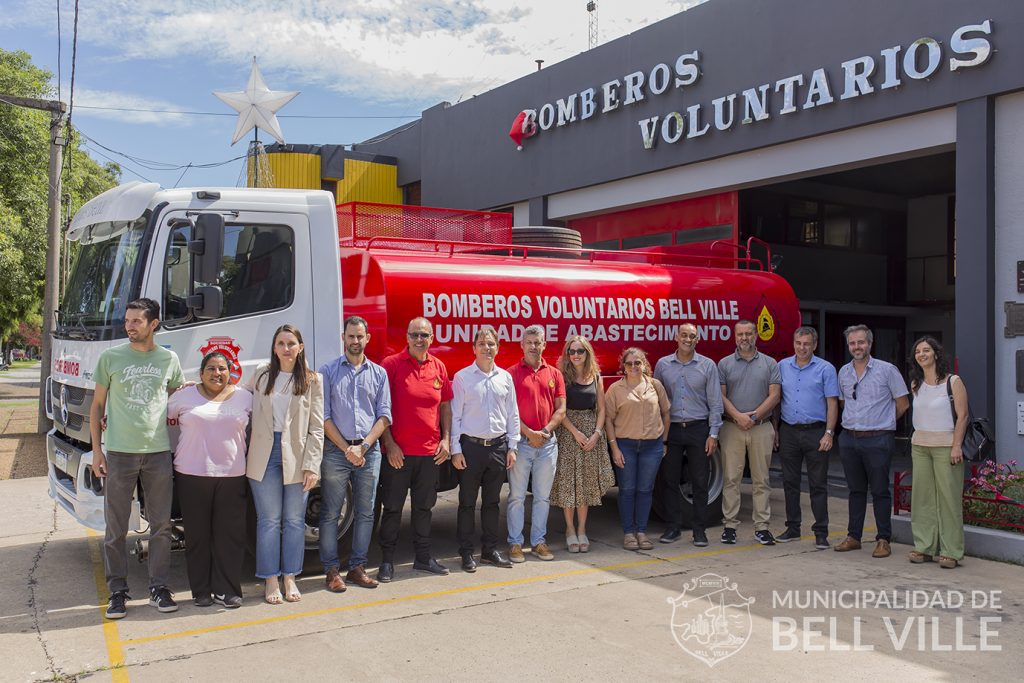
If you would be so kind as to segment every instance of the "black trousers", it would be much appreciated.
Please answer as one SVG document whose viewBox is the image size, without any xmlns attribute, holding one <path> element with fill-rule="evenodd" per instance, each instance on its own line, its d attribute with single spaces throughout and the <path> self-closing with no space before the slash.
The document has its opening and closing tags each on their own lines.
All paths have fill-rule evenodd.
<svg viewBox="0 0 1024 683">
<path fill-rule="evenodd" d="M 786 527 L 799 532 L 802 520 L 801 503 L 801 483 L 802 469 L 805 463 L 807 474 L 811 505 L 815 521 L 812 527 L 814 534 L 827 534 L 829 521 L 827 481 L 829 452 L 818 451 L 820 441 L 824 434 L 825 425 L 809 429 L 798 429 L 784 422 L 780 422 L 779 453 L 782 468 L 786 510 Z"/>
<path fill-rule="evenodd" d="M 462 437 L 461 444 L 467 467 L 463 470 L 457 470 L 459 482 L 459 504 L 457 520 L 457 533 L 461 555 L 470 554 L 474 551 L 475 513 L 478 496 L 482 499 L 480 513 L 482 532 L 481 539 L 482 551 L 486 553 L 497 549 L 500 538 L 499 523 L 499 504 L 502 486 L 505 482 L 507 443 L 503 441 L 489 448 Z"/>
<path fill-rule="evenodd" d="M 710 430 L 707 420 L 689 424 L 684 427 L 682 423 L 674 422 L 670 425 L 667 453 L 661 464 L 661 475 L 665 484 L 664 493 L 664 506 L 669 527 L 680 530 L 683 526 L 683 499 L 679 488 L 684 460 L 687 467 L 687 478 L 691 485 L 693 501 L 693 512 L 691 524 L 694 531 L 706 531 L 708 519 L 708 492 L 710 471 L 709 458 L 706 453 L 705 446 Z"/>
<path fill-rule="evenodd" d="M 411 514 L 414 537 L 415 557 L 417 561 L 427 561 L 431 558 L 430 543 L 432 510 L 437 500 L 438 465 L 434 461 L 433 456 L 420 455 L 412 456 L 406 455 L 401 469 L 394 469 L 385 459 L 381 464 L 382 512 L 379 534 L 379 542 L 382 552 L 382 562 L 393 562 L 405 499 L 411 493 Z"/>
<path fill-rule="evenodd" d="M 186 561 L 189 583 L 193 596 L 214 594 L 242 596 L 241 579 L 243 569 L 248 490 L 245 476 L 229 477 L 195 476 L 175 472 L 175 482 L 186 532 Z"/>
</svg>

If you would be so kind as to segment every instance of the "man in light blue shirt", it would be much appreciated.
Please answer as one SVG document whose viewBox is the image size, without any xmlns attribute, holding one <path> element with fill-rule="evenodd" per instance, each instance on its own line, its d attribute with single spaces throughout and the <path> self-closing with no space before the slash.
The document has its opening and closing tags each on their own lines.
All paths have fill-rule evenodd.
<svg viewBox="0 0 1024 683">
<path fill-rule="evenodd" d="M 839 439 L 840 452 L 849 491 L 849 514 L 848 537 L 833 549 L 842 552 L 860 549 L 867 502 L 867 489 L 871 490 L 876 527 L 876 547 L 872 555 L 878 559 L 891 555 L 891 497 L 889 482 L 891 460 L 895 445 L 896 422 L 909 408 L 908 390 L 900 372 L 891 364 L 870 356 L 874 336 L 866 325 L 856 325 L 847 328 L 844 333 L 852 361 L 841 368 L 838 374 L 843 411 L 842 424 L 844 430 Z"/>
<path fill-rule="evenodd" d="M 389 382 L 383 368 L 366 358 L 364 352 L 370 338 L 365 319 L 353 315 L 345 320 L 343 328 L 345 355 L 319 368 L 324 380 L 324 422 L 325 446 L 322 464 L 319 548 L 328 590 L 341 593 L 347 589 L 341 576 L 338 552 L 338 520 L 345 501 L 349 480 L 353 484 L 354 512 L 352 551 L 345 580 L 365 588 L 375 588 L 379 583 L 365 573 L 365 566 L 373 527 L 375 498 L 381 462 L 379 439 L 392 420 Z"/>
<path fill-rule="evenodd" d="M 689 523 L 692 529 L 694 546 L 707 547 L 709 461 L 718 446 L 718 437 L 722 424 L 723 402 L 718 371 L 715 362 L 695 351 L 698 341 L 697 327 L 691 323 L 683 323 L 677 328 L 677 351 L 658 360 L 653 376 L 662 383 L 671 402 L 671 425 L 669 430 L 666 455 L 663 459 L 660 473 L 666 483 L 664 498 L 668 528 L 661 536 L 660 543 L 672 543 L 681 536 L 684 503 L 681 490 L 683 460 L 687 462 L 687 477 L 692 493 L 692 507 Z"/>
<path fill-rule="evenodd" d="M 806 461 L 809 490 L 814 521 L 815 548 L 828 549 L 828 514 L 827 495 L 828 454 L 833 445 L 834 430 L 837 422 L 839 388 L 836 370 L 832 364 L 814 355 L 819 335 L 813 327 L 799 327 L 794 334 L 794 356 L 779 361 L 779 368 L 782 380 L 781 424 L 776 431 L 782 468 L 786 508 L 786 530 L 775 539 L 783 543 L 800 539 L 802 516 L 800 496 L 801 469 Z"/>
</svg>

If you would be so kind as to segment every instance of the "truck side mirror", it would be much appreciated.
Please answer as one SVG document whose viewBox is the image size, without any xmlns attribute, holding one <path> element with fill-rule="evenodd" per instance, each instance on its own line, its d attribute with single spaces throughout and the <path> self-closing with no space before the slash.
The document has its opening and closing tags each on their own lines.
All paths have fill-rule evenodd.
<svg viewBox="0 0 1024 683">
<path fill-rule="evenodd" d="M 199 215 L 192 230 L 192 239 L 188 244 L 188 250 L 193 262 L 193 281 L 208 284 L 216 282 L 221 269 L 224 247 L 224 219 L 222 215 L 213 213 L 205 213 Z"/>
<path fill-rule="evenodd" d="M 215 319 L 220 317 L 223 307 L 223 292 L 219 286 L 202 286 L 196 289 L 195 294 L 190 295 L 188 299 L 188 305 L 192 310 L 195 317 L 200 320 L 209 319 Z"/>
</svg>

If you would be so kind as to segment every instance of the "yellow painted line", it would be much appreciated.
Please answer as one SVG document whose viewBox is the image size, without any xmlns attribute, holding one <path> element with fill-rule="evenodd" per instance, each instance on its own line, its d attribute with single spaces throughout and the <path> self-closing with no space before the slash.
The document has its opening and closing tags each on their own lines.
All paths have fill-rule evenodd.
<svg viewBox="0 0 1024 683">
<path fill-rule="evenodd" d="M 664 558 L 653 558 L 596 567 L 588 567 L 562 572 L 469 586 L 427 593 L 393 597 L 379 600 L 276 616 L 153 636 L 125 639 L 120 643 L 133 645 L 238 629 L 368 608 L 410 602 L 554 580 L 570 577 L 647 566 L 681 560 L 714 556 L 759 549 L 760 545 L 752 544 L 690 553 Z"/>
<path fill-rule="evenodd" d="M 101 540 L 99 535 L 91 529 L 87 529 L 92 566 L 99 606 L 100 615 L 103 622 L 102 626 L 113 683 L 128 683 L 130 679 L 125 663 L 122 645 L 116 621 L 110 620 L 105 617 L 106 604 L 109 597 L 109 593 L 107 588 L 101 550 Z"/>
</svg>

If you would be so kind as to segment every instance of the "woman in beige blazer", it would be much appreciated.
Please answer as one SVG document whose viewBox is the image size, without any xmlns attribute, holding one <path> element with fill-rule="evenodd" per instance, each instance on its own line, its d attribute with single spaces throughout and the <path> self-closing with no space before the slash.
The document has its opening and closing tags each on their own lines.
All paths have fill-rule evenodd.
<svg viewBox="0 0 1024 683">
<path fill-rule="evenodd" d="M 291 325 L 282 325 L 274 333 L 270 363 L 258 367 L 251 386 L 253 395 L 252 426 L 246 468 L 257 512 L 256 576 L 265 580 L 265 600 L 271 604 L 281 604 L 282 594 L 278 579 L 283 573 L 285 601 L 294 602 L 302 598 L 294 579 L 302 570 L 305 547 L 305 510 L 308 491 L 318 483 L 323 447 L 323 387 L 320 377 L 307 366 L 301 332 Z"/>
</svg>

